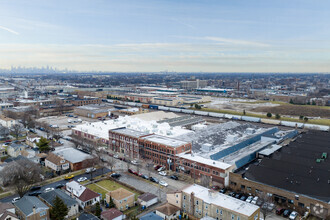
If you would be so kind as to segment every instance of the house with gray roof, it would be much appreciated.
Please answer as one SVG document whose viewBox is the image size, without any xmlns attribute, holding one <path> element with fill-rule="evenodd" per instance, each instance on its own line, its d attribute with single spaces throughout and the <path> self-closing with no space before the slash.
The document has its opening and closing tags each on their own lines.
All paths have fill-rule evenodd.
<svg viewBox="0 0 330 220">
<path fill-rule="evenodd" d="M 21 144 L 17 143 L 13 143 L 7 147 L 7 154 L 12 157 L 16 157 L 20 155 L 21 155 L 21 151 L 25 149 L 26 147 L 26 145 Z"/>
<path fill-rule="evenodd" d="M 14 205 L 13 205 L 9 203 L 0 203 L 0 220 L 18 220 L 19 218 L 17 217 L 15 213 L 15 209 Z"/>
<path fill-rule="evenodd" d="M 49 207 L 41 201 L 41 200 L 34 196 L 24 196 L 14 204 L 16 208 L 17 212 L 15 213 L 21 218 L 19 219 L 32 220 L 46 220 L 50 219 L 49 214 Z"/>
<path fill-rule="evenodd" d="M 53 207 L 55 198 L 58 197 L 65 203 L 68 208 L 68 215 L 65 217 L 68 218 L 77 215 L 78 212 L 79 214 L 79 207 L 78 203 L 75 199 L 75 198 L 70 197 L 70 196 L 59 189 L 55 189 L 55 190 L 45 193 L 40 194 L 39 196 L 42 201 L 47 205 L 50 207 Z"/>
</svg>

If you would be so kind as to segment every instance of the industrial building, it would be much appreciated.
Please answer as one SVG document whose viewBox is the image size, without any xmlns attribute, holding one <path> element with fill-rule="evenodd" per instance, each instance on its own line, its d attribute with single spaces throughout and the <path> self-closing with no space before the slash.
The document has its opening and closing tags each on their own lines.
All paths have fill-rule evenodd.
<svg viewBox="0 0 330 220">
<path fill-rule="evenodd" d="M 235 173 L 230 173 L 230 188 L 257 195 L 262 192 L 271 194 L 274 202 L 280 205 L 288 206 L 302 213 L 307 210 L 310 210 L 312 214 L 321 218 L 326 219 L 330 214 L 330 177 L 329 172 L 330 162 L 328 156 L 330 152 L 330 137 L 327 132 L 309 131 L 306 133 L 302 133 L 293 141 L 286 146 L 281 147 L 277 152 L 270 151 L 265 153 L 269 156 L 263 158 L 260 162 L 257 161 L 246 168 L 237 170 Z"/>
<path fill-rule="evenodd" d="M 111 106 L 104 104 L 96 104 L 98 105 L 93 104 L 91 105 L 86 105 L 77 107 L 74 109 L 74 113 L 77 115 L 86 117 L 91 118 L 97 118 L 109 116 L 114 112 L 118 110 L 116 109 Z"/>
</svg>

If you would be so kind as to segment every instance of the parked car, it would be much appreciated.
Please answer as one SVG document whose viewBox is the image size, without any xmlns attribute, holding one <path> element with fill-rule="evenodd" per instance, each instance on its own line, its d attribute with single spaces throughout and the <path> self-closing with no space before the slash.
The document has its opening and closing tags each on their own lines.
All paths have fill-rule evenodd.
<svg viewBox="0 0 330 220">
<path fill-rule="evenodd" d="M 298 214 L 296 211 L 295 211 L 291 212 L 291 213 L 289 217 L 290 220 L 295 220 L 297 218 Z"/>
<path fill-rule="evenodd" d="M 136 160 L 132 160 L 131 163 L 134 165 L 138 165 L 138 162 Z"/>
<path fill-rule="evenodd" d="M 85 177 L 81 177 L 76 181 L 81 182 L 85 181 L 89 178 Z"/>
<path fill-rule="evenodd" d="M 268 203 L 267 210 L 271 212 L 275 207 L 276 206 L 272 203 Z"/>
<path fill-rule="evenodd" d="M 281 208 L 277 208 L 276 211 L 277 216 L 278 215 L 282 215 L 285 210 L 286 209 Z"/>
<path fill-rule="evenodd" d="M 220 187 L 216 185 L 211 187 L 212 190 L 216 190 L 216 191 L 220 190 Z"/>
<path fill-rule="evenodd" d="M 47 188 L 43 191 L 46 193 L 54 190 L 54 188 L 50 187 L 48 188 Z"/>
<path fill-rule="evenodd" d="M 70 179 L 74 178 L 74 175 L 72 174 L 70 175 L 66 175 L 64 179 L 66 180 L 70 180 Z"/>
<path fill-rule="evenodd" d="M 59 184 L 54 187 L 57 189 L 59 189 L 65 186 L 65 184 Z"/>
<path fill-rule="evenodd" d="M 115 158 L 118 159 L 120 157 L 116 154 L 112 156 Z"/>
<path fill-rule="evenodd" d="M 167 175 L 166 171 L 162 171 L 158 173 L 160 174 L 158 175 L 165 176 Z"/>
<path fill-rule="evenodd" d="M 140 176 L 144 179 L 148 179 L 150 178 L 146 175 L 145 175 Z"/>
<path fill-rule="evenodd" d="M 260 198 L 256 196 L 256 198 L 255 196 L 251 202 L 251 204 L 257 204 L 258 199 Z"/>
<path fill-rule="evenodd" d="M 37 192 L 32 192 L 27 195 L 31 196 L 38 196 L 42 193 L 39 191 L 35 191 Z"/>
<path fill-rule="evenodd" d="M 41 189 L 41 187 L 39 186 L 32 186 L 30 189 L 30 191 L 36 191 Z"/>
<path fill-rule="evenodd" d="M 165 170 L 165 167 L 161 167 L 156 171 L 160 172 Z"/>
<path fill-rule="evenodd" d="M 242 195 L 240 198 L 240 200 L 244 201 L 248 198 L 244 195 Z"/>
<path fill-rule="evenodd" d="M 121 175 L 117 173 L 112 173 L 110 176 L 113 178 L 119 178 Z"/>
<path fill-rule="evenodd" d="M 240 193 L 236 193 L 235 198 L 238 199 L 243 195 Z"/>
<path fill-rule="evenodd" d="M 132 169 L 130 168 L 129 167 L 128 172 L 131 173 L 136 172 Z"/>
<path fill-rule="evenodd" d="M 285 217 L 289 217 L 291 213 L 291 210 L 287 209 L 283 212 L 283 216 Z"/>
<path fill-rule="evenodd" d="M 234 192 L 230 192 L 228 195 L 232 197 L 235 197 L 236 193 Z"/>
<path fill-rule="evenodd" d="M 153 182 L 158 183 L 160 181 L 158 179 L 154 177 L 150 177 L 149 180 Z"/>
<path fill-rule="evenodd" d="M 85 172 L 87 174 L 91 173 L 92 172 L 96 171 L 96 168 L 92 167 L 93 168 L 87 168 Z"/>
<path fill-rule="evenodd" d="M 163 166 L 160 165 L 156 165 L 155 164 L 154 169 L 157 170 L 161 167 Z"/>
<path fill-rule="evenodd" d="M 169 186 L 167 185 L 169 184 L 164 181 L 159 181 L 159 184 L 166 187 Z"/>
<path fill-rule="evenodd" d="M 139 176 L 139 173 L 137 171 L 133 171 L 133 174 L 137 176 Z"/>
<path fill-rule="evenodd" d="M 20 198 L 21 197 L 16 197 L 12 199 L 12 203 L 16 203 Z"/>
<path fill-rule="evenodd" d="M 219 192 L 225 194 L 227 190 L 226 188 L 222 188 Z"/>
<path fill-rule="evenodd" d="M 177 176 L 173 175 L 169 177 L 172 179 L 177 180 L 179 179 Z"/>
<path fill-rule="evenodd" d="M 253 196 L 249 196 L 245 201 L 249 203 L 251 203 L 253 199 Z"/>
</svg>

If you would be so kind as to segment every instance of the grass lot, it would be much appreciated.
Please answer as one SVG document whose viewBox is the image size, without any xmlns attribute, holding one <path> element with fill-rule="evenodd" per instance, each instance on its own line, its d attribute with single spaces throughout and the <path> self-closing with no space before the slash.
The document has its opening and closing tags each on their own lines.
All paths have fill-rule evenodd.
<svg viewBox="0 0 330 220">
<path fill-rule="evenodd" d="M 207 108 L 203 108 L 205 109 L 199 109 L 197 110 L 203 111 L 221 113 L 226 114 L 230 114 L 239 115 L 243 116 L 243 112 L 241 112 L 230 110 L 223 110 Z M 314 124 L 330 126 L 330 119 L 311 119 L 306 123 L 310 124 Z M 282 117 L 281 115 L 281 118 L 277 120 L 279 120 L 289 121 L 296 122 L 305 123 L 303 122 L 305 121 L 294 118 Z M 268 118 L 266 115 L 253 113 L 246 112 L 245 116 L 249 116 L 263 118 Z M 273 117 L 268 119 L 272 119 L 276 120 L 274 114 Z M 193 109 L 196 110 L 198 109 Z"/>
<path fill-rule="evenodd" d="M 87 185 L 87 187 L 94 191 L 99 193 L 102 194 L 103 198 L 105 198 L 105 194 L 108 192 L 115 190 L 119 188 L 124 188 L 131 192 L 135 193 L 135 200 L 140 195 L 137 191 L 131 190 L 131 189 L 124 186 L 114 181 L 108 180 L 103 180 L 99 182 L 94 184 Z"/>
</svg>

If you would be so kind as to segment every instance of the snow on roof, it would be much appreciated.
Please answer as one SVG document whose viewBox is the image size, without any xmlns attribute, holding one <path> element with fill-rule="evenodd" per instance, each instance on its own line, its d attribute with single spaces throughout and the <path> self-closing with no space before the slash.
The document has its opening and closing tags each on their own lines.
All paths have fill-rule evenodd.
<svg viewBox="0 0 330 220">
<path fill-rule="evenodd" d="M 174 147 L 178 147 L 189 143 L 187 142 L 171 138 L 165 136 L 155 135 L 151 135 L 141 138 L 152 142 L 153 142 L 161 144 L 168 146 Z"/>
<path fill-rule="evenodd" d="M 213 204 L 217 206 L 221 207 L 246 216 L 250 216 L 256 212 L 259 208 L 257 205 L 254 205 L 250 203 L 245 202 L 227 195 L 217 192 L 213 191 L 211 194 L 209 189 L 202 186 L 198 185 L 195 184 L 183 189 L 182 191 L 190 195 L 193 191 L 195 197 L 200 199 L 209 204 Z"/>
<path fill-rule="evenodd" d="M 79 197 L 80 197 L 83 192 L 85 191 L 86 187 L 82 185 L 75 181 L 71 181 L 67 183 L 66 184 L 66 190 L 74 195 L 74 196 Z"/>
<path fill-rule="evenodd" d="M 94 158 L 90 155 L 78 150 L 71 147 L 67 147 L 63 146 L 64 147 L 57 147 L 55 151 L 52 152 L 55 154 L 61 156 L 63 156 L 65 160 L 66 160 L 72 163 L 77 163 L 83 161 L 87 159 L 91 159 Z"/>
<path fill-rule="evenodd" d="M 99 138 L 108 139 L 108 131 L 113 129 L 125 127 L 134 130 L 151 134 L 153 133 L 170 137 L 175 137 L 179 135 L 187 134 L 193 132 L 189 130 L 182 128 L 178 126 L 172 127 L 167 123 L 158 123 L 155 121 L 148 121 L 135 117 L 128 116 L 124 116 L 117 119 L 110 120 L 91 123 L 87 123 L 79 125 L 71 130 L 75 130 L 90 134 Z"/>
<path fill-rule="evenodd" d="M 126 128 L 117 128 L 119 129 L 115 129 L 111 130 L 114 131 L 114 132 L 130 136 L 134 137 L 138 137 L 146 135 L 148 135 L 148 133 L 143 132 L 130 129 Z"/>
<path fill-rule="evenodd" d="M 179 117 L 179 116 L 172 112 L 156 111 L 152 111 L 154 112 L 150 112 L 142 114 L 141 114 L 130 116 L 130 117 L 134 118 L 138 118 L 145 121 L 159 121 L 161 120 L 174 118 Z"/>
<path fill-rule="evenodd" d="M 206 165 L 218 168 L 225 170 L 226 170 L 232 166 L 232 165 L 218 161 L 216 161 L 211 159 L 205 158 L 197 155 L 187 154 L 183 153 L 178 155 L 181 159 L 185 159 L 198 162 L 199 163 L 206 164 Z"/>
</svg>

